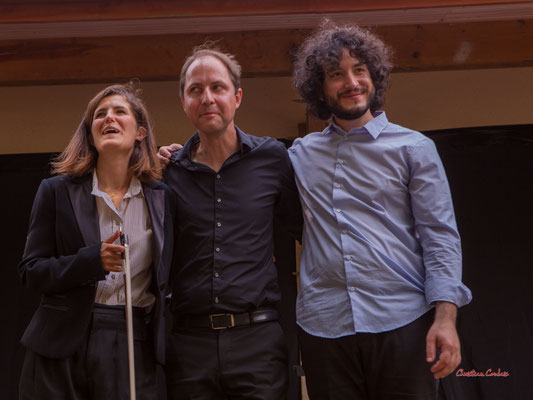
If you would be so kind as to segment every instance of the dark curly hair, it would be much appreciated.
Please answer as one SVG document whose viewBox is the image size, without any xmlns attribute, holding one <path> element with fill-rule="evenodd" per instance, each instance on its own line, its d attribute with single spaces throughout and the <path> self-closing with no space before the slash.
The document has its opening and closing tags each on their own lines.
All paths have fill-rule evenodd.
<svg viewBox="0 0 533 400">
<path fill-rule="evenodd" d="M 370 73 L 375 90 L 375 95 L 369 109 L 373 112 L 381 108 L 384 103 L 384 95 L 389 85 L 389 74 L 392 68 L 392 64 L 390 60 L 392 53 L 391 49 L 380 39 L 372 33 L 357 26 L 346 25 L 338 26 L 327 20 L 322 22 L 317 31 L 307 38 L 297 52 L 294 67 L 293 82 L 307 106 L 308 112 L 322 120 L 328 120 L 331 116 L 331 110 L 322 98 L 324 97 L 323 85 L 325 74 L 325 69 L 338 68 L 343 49 L 348 49 L 351 55 L 357 58 L 366 65 Z"/>
</svg>

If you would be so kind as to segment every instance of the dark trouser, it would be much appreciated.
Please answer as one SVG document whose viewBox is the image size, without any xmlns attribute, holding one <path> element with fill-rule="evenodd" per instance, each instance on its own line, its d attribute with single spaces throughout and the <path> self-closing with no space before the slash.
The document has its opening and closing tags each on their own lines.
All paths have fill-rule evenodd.
<svg viewBox="0 0 533 400">
<path fill-rule="evenodd" d="M 430 372 L 430 365 L 426 361 L 425 350 L 427 333 L 434 319 L 434 312 L 429 312 L 413 322 L 403 327 L 383 333 L 361 333 L 335 339 L 328 339 L 312 336 L 299 328 L 299 335 L 303 367 L 305 371 L 308 392 L 310 400 L 408 400 L 437 400 L 437 382 Z"/>
<path fill-rule="evenodd" d="M 288 380 L 287 352 L 283 330 L 276 321 L 219 330 L 212 330 L 208 328 L 184 329 L 175 329 L 171 332 L 167 341 L 166 372 L 168 399 L 220 400 L 224 399 L 269 400 L 285 400 Z"/>
<path fill-rule="evenodd" d="M 82 346 L 73 356 L 62 359 L 47 358 L 27 348 L 19 388 L 19 399 L 61 399 L 78 400 L 129 399 L 128 353 L 124 307 L 95 305 L 95 307 L 87 337 Z M 143 310 L 134 308 L 134 339 L 136 388 L 137 400 L 157 399 L 156 370 L 151 335 L 145 322 Z"/>
</svg>

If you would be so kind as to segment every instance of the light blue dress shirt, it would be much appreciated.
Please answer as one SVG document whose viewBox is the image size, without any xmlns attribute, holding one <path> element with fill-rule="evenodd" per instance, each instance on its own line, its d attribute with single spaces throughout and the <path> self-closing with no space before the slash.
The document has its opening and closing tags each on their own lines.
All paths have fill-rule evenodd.
<svg viewBox="0 0 533 400">
<path fill-rule="evenodd" d="M 294 168 L 304 214 L 303 250 L 300 265 L 300 289 L 297 301 L 297 318 L 299 326 L 312 335 L 329 338 L 335 338 L 362 332 L 383 332 L 406 325 L 425 313 L 438 301 L 449 301 L 461 307 L 471 301 L 471 292 L 461 281 L 461 247 L 448 182 L 433 141 L 418 132 L 390 123 L 383 111 L 363 127 L 346 132 L 333 123 L 324 130 L 296 139 L 289 152 Z"/>
</svg>

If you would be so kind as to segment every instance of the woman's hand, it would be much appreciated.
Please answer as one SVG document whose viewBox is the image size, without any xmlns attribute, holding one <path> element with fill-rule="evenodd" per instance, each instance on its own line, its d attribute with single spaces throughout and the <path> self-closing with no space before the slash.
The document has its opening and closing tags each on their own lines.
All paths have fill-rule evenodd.
<svg viewBox="0 0 533 400">
<path fill-rule="evenodd" d="M 116 230 L 114 234 L 101 243 L 101 248 L 100 253 L 102 265 L 104 269 L 109 272 L 122 272 L 122 260 L 121 256 L 125 250 L 124 246 L 115 244 L 112 243 L 120 236 L 120 231 Z"/>
</svg>

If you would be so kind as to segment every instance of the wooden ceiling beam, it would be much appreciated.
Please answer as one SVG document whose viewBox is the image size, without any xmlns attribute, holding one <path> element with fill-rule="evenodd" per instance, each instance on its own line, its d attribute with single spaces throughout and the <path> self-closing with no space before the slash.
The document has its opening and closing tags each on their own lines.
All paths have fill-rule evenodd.
<svg viewBox="0 0 533 400">
<path fill-rule="evenodd" d="M 15 0 L 1 0 L 0 5 L 0 23 L 67 21 L 83 21 L 127 19 L 209 16 L 240 15 L 288 14 L 309 13 L 324 13 L 354 11 L 385 10 L 402 10 L 416 8 L 451 7 L 457 7 L 487 5 L 508 5 L 531 2 L 527 0 L 357 0 L 331 0 L 327 1 L 319 0 L 207 0 L 186 1 L 180 0 L 130 0 L 126 1 L 98 0 L 55 1 Z"/>
<path fill-rule="evenodd" d="M 178 16 L 164 15 L 157 17 L 106 19 L 103 16 L 99 19 L 88 19 L 73 20 L 10 22 L 0 23 L 0 37 L 4 40 L 18 40 L 56 38 L 106 37 L 115 36 L 144 36 L 177 34 L 235 32 L 283 29 L 310 29 L 316 27 L 325 16 L 339 24 L 358 24 L 368 26 L 382 26 L 443 23 L 477 22 L 533 19 L 533 1 L 528 3 L 494 4 L 431 7 L 363 10 L 344 10 L 332 9 L 327 12 L 297 13 L 219 15 L 215 16 L 204 15 Z"/>
<path fill-rule="evenodd" d="M 176 79 L 184 59 L 194 45 L 201 44 L 206 38 L 220 41 L 221 46 L 237 56 L 243 67 L 244 76 L 290 76 L 292 66 L 292 55 L 305 36 L 310 33 L 310 29 L 273 30 L 203 34 L 181 34 L 146 36 L 27 40 L 0 40 L 0 85 L 23 85 L 102 82 L 108 83 L 138 78 L 143 81 L 170 80 Z M 400 26 L 381 26 L 374 29 L 395 51 L 394 61 L 397 71 L 421 71 L 528 66 L 533 65 L 533 20 L 445 24 L 427 24 Z"/>
</svg>

